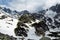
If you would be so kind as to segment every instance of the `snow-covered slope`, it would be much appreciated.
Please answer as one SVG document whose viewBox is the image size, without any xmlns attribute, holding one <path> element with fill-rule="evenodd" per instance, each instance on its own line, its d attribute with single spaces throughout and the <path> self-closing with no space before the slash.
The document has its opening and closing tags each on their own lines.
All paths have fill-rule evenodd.
<svg viewBox="0 0 60 40">
<path fill-rule="evenodd" d="M 0 32 L 4 34 L 7 34 L 11 36 L 15 36 L 14 29 L 15 27 L 16 29 L 16 25 L 18 21 L 18 20 L 13 18 L 9 16 L 10 14 L 3 12 L 5 11 L 0 10 Z M 2 16 L 4 16 L 5 14 L 6 18 L 2 18 Z"/>
<path fill-rule="evenodd" d="M 54 39 L 55 37 L 50 37 L 47 35 L 50 34 L 50 32 L 60 32 L 60 25 L 58 29 L 54 22 L 55 22 L 55 19 L 54 18 L 57 15 L 57 12 L 55 12 L 51 10 L 46 11 L 44 15 L 42 15 L 38 13 L 38 14 L 36 13 L 35 15 L 31 13 L 31 15 L 30 16 L 28 15 L 29 12 L 26 11 L 24 12 L 24 11 L 21 12 L 23 14 L 19 16 L 22 16 L 24 13 L 27 14 L 28 16 L 27 18 L 29 19 L 31 17 L 31 19 L 29 21 L 32 20 L 32 17 L 31 17 L 32 14 L 34 16 L 36 17 L 35 21 L 31 21 L 31 23 L 23 23 L 29 27 L 27 29 L 30 30 L 27 32 L 28 37 L 25 38 L 27 40 L 27 39 L 34 39 L 34 40 L 39 40 L 42 37 L 42 35 L 41 36 L 38 36 L 35 34 L 36 29 L 33 27 L 31 25 L 35 23 L 39 23 L 40 21 L 42 21 L 42 20 L 46 20 L 46 24 L 48 25 L 49 28 L 49 31 L 47 31 L 45 32 L 46 35 L 45 36 L 51 38 L 51 39 Z M 17 15 L 11 15 L 10 13 L 6 12 L 1 9 L 0 9 L 0 31 L 1 33 L 9 35 L 9 36 L 14 36 L 14 37 L 17 37 L 15 36 L 14 29 L 17 28 L 18 19 L 15 18 L 15 16 L 17 16 Z M 50 27 L 55 26 L 56 28 L 53 29 L 53 28 Z M 26 29 L 26 27 L 24 27 L 23 25 L 24 29 Z M 49 17 L 51 20 L 49 20 Z M 60 22 L 59 20 L 56 20 Z M 50 23 L 50 21 L 52 22 Z M 44 18 L 45 17 L 45 19 Z M 51 25 L 51 24 L 53 24 Z M 44 17 L 43 17 L 44 16 Z M 41 18 L 42 17 L 42 18 Z M 60 17 L 59 17 L 60 18 Z M 47 19 L 48 19 L 48 20 Z M 51 20 L 52 20 L 52 21 Z M 45 27 L 45 26 L 44 26 Z M 56 30 L 56 31 L 55 31 Z"/>
</svg>

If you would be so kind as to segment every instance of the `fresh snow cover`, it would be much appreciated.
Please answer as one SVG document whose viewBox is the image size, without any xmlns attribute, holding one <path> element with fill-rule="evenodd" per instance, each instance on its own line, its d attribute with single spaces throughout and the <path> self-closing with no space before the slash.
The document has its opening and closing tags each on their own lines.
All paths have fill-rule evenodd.
<svg viewBox="0 0 60 40">
<path fill-rule="evenodd" d="M 8 35 L 16 37 L 15 36 L 14 30 L 16 27 L 16 23 L 17 25 L 18 20 L 10 17 L 8 17 L 4 19 L 0 19 L 0 32 L 4 34 L 8 34 Z M 0 14 L 1 12 L 0 17 L 3 15 L 7 15 L 5 13 L 0 10 Z M 12 20 L 14 21 L 11 21 Z"/>
<path fill-rule="evenodd" d="M 4 19 L 0 19 L 0 32 L 4 34 L 8 34 L 9 36 L 17 37 L 17 36 L 15 36 L 14 30 L 17 27 L 18 19 L 15 19 L 15 18 L 10 17 L 11 15 L 9 13 L 4 12 L 4 11 L 0 10 L 0 12 L 1 14 L 0 14 L 0 18 L 1 18 L 2 15 L 6 15 L 8 17 Z M 33 23 L 37 23 L 43 20 L 42 19 L 41 20 L 38 20 L 36 19 L 36 21 L 35 22 L 31 21 L 32 23 L 25 23 L 29 28 L 28 28 L 29 31 L 28 31 L 27 35 L 28 34 L 28 37 L 25 37 L 25 40 L 27 40 L 27 39 L 34 39 L 34 40 L 39 40 L 42 37 L 42 35 L 41 36 L 38 36 L 35 34 L 35 28 L 34 27 L 31 27 L 31 24 L 33 24 Z M 58 28 L 52 29 L 50 28 L 50 32 L 46 31 L 45 33 L 46 35 L 44 36 L 49 37 L 49 38 L 54 39 L 55 37 L 52 37 L 52 38 L 50 36 L 47 36 L 47 34 L 50 34 L 50 32 L 56 32 L 57 31 L 60 32 L 60 28 L 59 29 Z M 45 16 L 51 17 L 53 19 L 53 18 L 56 14 L 55 12 L 50 11 L 46 12 L 46 15 Z M 51 13 L 51 14 L 50 13 Z M 54 13 L 55 13 L 55 14 Z M 53 14 L 53 15 L 52 15 Z M 53 15 L 54 15 L 54 16 Z M 53 16 L 53 17 L 52 16 Z M 13 20 L 13 21 L 12 20 Z"/>
<path fill-rule="evenodd" d="M 35 19 L 37 20 L 34 22 L 32 20 L 32 23 L 25 23 L 29 28 L 28 27 L 29 30 L 27 34 L 28 34 L 28 37 L 25 38 L 25 40 L 29 39 L 38 40 L 43 36 L 41 35 L 42 36 L 37 36 L 35 33 L 35 28 L 30 26 L 32 25 L 31 24 L 35 23 L 36 21 L 38 24 L 39 20 Z"/>
<path fill-rule="evenodd" d="M 15 36 L 14 30 L 17 26 L 18 19 L 14 19 L 15 18 L 8 17 L 4 19 L 0 19 L 0 32 L 4 34 L 7 34 L 14 37 L 18 37 L 18 36 Z M 27 39 L 34 39 L 34 40 L 39 40 L 40 38 L 42 38 L 42 35 L 41 36 L 38 36 L 34 33 L 35 32 L 35 28 L 34 27 L 31 27 L 31 24 L 40 22 L 41 20 L 40 21 L 36 19 L 36 21 L 34 22 L 32 21 L 32 23 L 24 23 L 30 28 L 28 28 L 29 30 L 27 34 L 28 34 L 28 37 L 25 37 L 25 40 L 27 40 Z M 54 39 L 55 37 L 52 37 L 52 38 L 48 36 L 47 36 L 47 34 L 50 34 L 48 31 L 45 33 L 46 35 L 44 36 L 49 37 L 49 38 Z M 4 13 L 1 13 L 0 18 L 2 15 L 6 15 Z M 53 30 L 53 29 L 51 29 L 51 32 L 52 30 L 54 31 L 54 30 L 56 30 L 56 29 Z M 13 19 L 13 21 L 10 20 Z M 9 24 L 10 23 L 10 24 Z M 58 29 L 57 29 L 58 30 Z"/>
<path fill-rule="evenodd" d="M 15 36 L 14 30 L 17 26 L 18 19 L 15 19 L 11 17 L 8 17 L 4 19 L 0 19 L 0 32 L 4 34 L 8 34 L 10 36 L 17 37 L 19 36 Z M 36 22 L 31 21 L 33 22 L 30 24 L 31 23 L 25 23 L 29 28 L 28 27 L 29 31 L 27 34 L 28 34 L 28 37 L 25 38 L 26 40 L 30 38 L 31 39 L 39 40 L 42 36 L 40 37 L 36 35 L 35 35 L 34 31 L 35 33 L 35 28 L 30 26 L 32 25 L 31 24 L 35 23 Z M 3 15 L 4 15 L 8 16 L 6 15 L 7 13 L 0 11 L 1 12 L 0 17 Z M 40 20 L 36 20 L 37 24 L 39 21 Z M 12 20 L 14 21 L 11 21 Z"/>
<path fill-rule="evenodd" d="M 12 21 L 8 21 L 9 18 L 3 20 L 0 20 L 0 31 L 1 33 L 7 34 L 11 36 L 15 36 L 15 33 L 14 33 L 14 28 L 16 28 L 16 25 L 18 21 L 17 19 L 13 19 L 13 22 Z M 11 23 L 11 24 L 8 24 L 8 23 Z M 12 24 L 12 25 L 11 25 Z"/>
<path fill-rule="evenodd" d="M 18 19 L 15 19 L 11 17 L 8 15 L 9 16 L 8 17 L 4 19 L 0 19 L 0 32 L 4 34 L 8 34 L 9 36 L 18 37 L 16 36 L 15 35 L 14 30 L 17 26 Z M 24 23 L 30 28 L 28 28 L 29 30 L 28 34 L 27 32 L 28 35 L 29 36 L 24 39 L 30 39 L 28 38 L 38 40 L 41 38 L 39 36 L 35 35 L 34 31 L 35 33 L 35 28 L 34 27 L 30 27 L 32 26 L 30 25 L 36 22 L 31 21 L 33 22 L 31 24 L 28 23 Z M 3 12 L 5 11 L 0 10 L 0 14 L 1 12 L 0 17 L 3 15 L 6 15 L 7 17 L 6 13 L 7 15 L 8 13 Z M 40 20 L 36 20 L 37 24 L 39 21 Z M 12 20 L 14 21 L 11 21 Z M 42 37 L 42 36 L 41 35 L 41 37 Z"/>
<path fill-rule="evenodd" d="M 33 26 L 31 30 L 30 28 L 28 34 L 28 37 L 25 38 L 27 39 L 31 39 L 38 40 L 43 36 L 38 36 L 35 34 L 35 30 Z"/>
</svg>

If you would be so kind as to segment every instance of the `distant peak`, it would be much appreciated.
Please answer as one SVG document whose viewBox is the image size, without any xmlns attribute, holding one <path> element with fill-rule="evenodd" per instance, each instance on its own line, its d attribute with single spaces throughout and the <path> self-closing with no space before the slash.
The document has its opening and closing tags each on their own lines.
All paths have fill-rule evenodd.
<svg viewBox="0 0 60 40">
<path fill-rule="evenodd" d="M 60 13 L 60 4 L 56 4 L 55 6 L 50 7 L 50 11 L 51 10 L 57 13 Z"/>
</svg>

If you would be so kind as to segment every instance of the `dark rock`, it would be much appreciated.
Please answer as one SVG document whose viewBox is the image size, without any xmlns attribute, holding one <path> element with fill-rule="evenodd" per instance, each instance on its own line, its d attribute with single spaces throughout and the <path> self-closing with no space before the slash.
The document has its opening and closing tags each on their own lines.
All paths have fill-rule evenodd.
<svg viewBox="0 0 60 40">
<path fill-rule="evenodd" d="M 48 21 L 51 23 L 52 23 L 52 19 L 48 17 L 47 20 Z"/>
<path fill-rule="evenodd" d="M 15 31 L 14 29 L 16 36 L 23 36 L 27 37 L 27 32 L 24 28 L 18 27 L 19 28 L 15 28 Z"/>
<path fill-rule="evenodd" d="M 4 19 L 8 17 L 4 15 L 2 15 L 0 19 Z"/>
<path fill-rule="evenodd" d="M 44 17 L 44 15 L 42 14 L 33 13 L 30 15 L 34 16 L 34 18 L 39 20 L 40 19 Z"/>
<path fill-rule="evenodd" d="M 54 11 L 55 12 L 60 13 L 60 4 L 56 4 L 56 5 L 51 7 L 50 10 Z"/>
<path fill-rule="evenodd" d="M 48 34 L 48 36 L 55 37 L 60 37 L 60 35 L 58 35 L 60 32 L 49 32 L 53 34 Z"/>
<path fill-rule="evenodd" d="M 33 39 L 27 39 L 30 40 L 35 40 Z"/>
<path fill-rule="evenodd" d="M 17 27 L 19 27 L 23 26 L 27 28 L 30 28 L 28 26 L 21 22 L 18 22 L 17 25 Z"/>
<path fill-rule="evenodd" d="M 28 13 L 24 14 L 19 18 L 19 22 L 20 21 L 24 23 L 31 23 L 31 21 L 35 21 L 34 15 L 33 17 L 31 14 L 26 14 Z"/>
<path fill-rule="evenodd" d="M 52 30 L 53 29 L 57 28 L 55 26 L 51 26 Z"/>
<path fill-rule="evenodd" d="M 58 39 L 51 39 L 54 40 L 60 40 Z"/>
<path fill-rule="evenodd" d="M 48 27 L 43 20 L 42 22 L 41 20 L 41 22 L 32 24 L 33 27 L 34 25 L 36 32 L 35 33 L 39 35 L 42 34 L 44 37 L 45 33 L 44 32 L 50 29 Z"/>
<path fill-rule="evenodd" d="M 59 22 L 55 20 L 54 19 L 54 24 L 57 25 L 55 26 L 59 28 L 60 26 L 60 22 Z"/>
<path fill-rule="evenodd" d="M 8 13 L 11 13 L 12 12 L 9 8 L 5 8 L 5 6 L 3 10 Z"/>
</svg>

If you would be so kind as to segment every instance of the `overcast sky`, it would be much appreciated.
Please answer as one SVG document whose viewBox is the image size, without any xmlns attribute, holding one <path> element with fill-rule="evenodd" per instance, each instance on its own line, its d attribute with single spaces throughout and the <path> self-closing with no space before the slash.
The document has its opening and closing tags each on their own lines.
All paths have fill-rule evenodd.
<svg viewBox="0 0 60 40">
<path fill-rule="evenodd" d="M 60 3 L 60 0 L 0 0 L 0 5 L 4 6 L 9 7 L 12 9 L 20 11 L 24 10 L 35 11 L 48 8 L 51 7 L 51 6 L 57 4 L 55 3 Z"/>
</svg>

